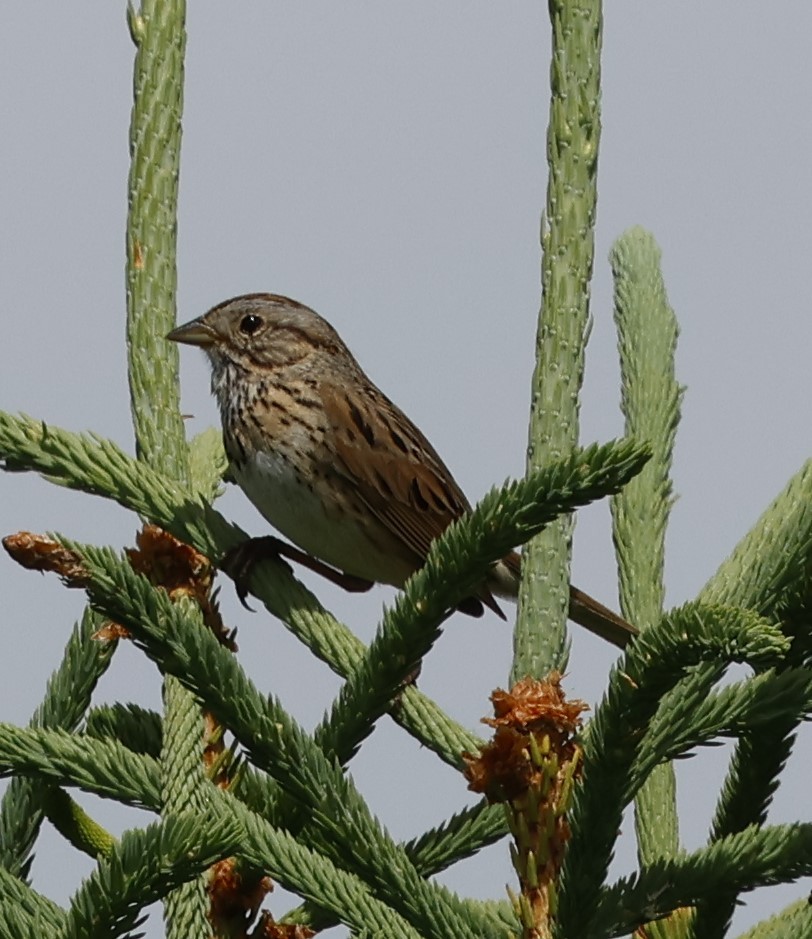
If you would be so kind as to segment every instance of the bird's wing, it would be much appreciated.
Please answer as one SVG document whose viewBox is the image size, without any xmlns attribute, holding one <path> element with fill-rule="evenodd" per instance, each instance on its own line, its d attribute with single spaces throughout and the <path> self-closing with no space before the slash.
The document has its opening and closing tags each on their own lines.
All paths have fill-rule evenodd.
<svg viewBox="0 0 812 939">
<path fill-rule="evenodd" d="M 398 408 L 377 390 L 363 396 L 338 385 L 322 383 L 320 391 L 339 461 L 338 469 L 352 485 L 373 514 L 423 563 L 431 543 L 453 521 L 470 509 L 470 505 L 448 469 L 424 436 Z"/>
</svg>

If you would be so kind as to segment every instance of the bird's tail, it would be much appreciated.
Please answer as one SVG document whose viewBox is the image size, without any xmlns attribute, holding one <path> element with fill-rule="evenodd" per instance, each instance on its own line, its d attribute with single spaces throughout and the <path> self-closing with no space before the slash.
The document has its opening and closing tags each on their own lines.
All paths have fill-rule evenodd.
<svg viewBox="0 0 812 939">
<path fill-rule="evenodd" d="M 632 638 L 638 634 L 638 630 L 613 611 L 574 586 L 570 586 L 569 616 L 573 621 L 607 641 L 623 649 Z M 495 567 L 489 586 L 497 595 L 512 599 L 516 598 L 521 570 L 521 556 L 514 551 Z"/>
</svg>

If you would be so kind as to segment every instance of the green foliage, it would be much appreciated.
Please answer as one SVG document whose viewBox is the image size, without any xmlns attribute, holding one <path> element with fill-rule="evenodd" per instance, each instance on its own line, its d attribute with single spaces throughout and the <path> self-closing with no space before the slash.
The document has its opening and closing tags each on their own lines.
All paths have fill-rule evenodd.
<svg viewBox="0 0 812 939">
<path fill-rule="evenodd" d="M 645 911 L 646 918 L 661 916 L 671 910 L 688 906 L 713 897 L 793 880 L 811 874 L 812 824 L 796 824 L 760 828 L 755 826 L 720 840 L 692 854 L 656 862 L 641 871 L 638 876 L 620 881 L 610 889 L 602 893 L 597 920 L 602 922 L 602 928 L 581 933 L 586 937 L 622 935 L 640 924 L 638 911 Z M 802 932 L 778 933 L 788 939 L 807 935 Z"/>
<path fill-rule="evenodd" d="M 0 724 L 0 774 L 15 773 L 72 785 L 103 796 L 114 797 L 125 804 L 157 810 L 161 803 L 157 781 L 157 762 L 151 758 L 135 754 L 112 738 L 97 740 L 57 730 L 20 729 L 8 724 Z"/>
<path fill-rule="evenodd" d="M 127 934 L 139 924 L 142 907 L 166 896 L 170 891 L 196 877 L 214 862 L 239 850 L 241 830 L 236 820 L 209 812 L 200 815 L 191 812 L 176 816 L 167 816 L 159 823 L 126 832 L 110 857 L 100 862 L 95 872 L 87 879 L 74 897 L 60 936 L 70 939 L 84 939 L 88 936 L 113 938 Z"/>
<path fill-rule="evenodd" d="M 600 62 L 602 42 L 602 12 L 600 0 L 587 0 L 581 3 L 554 2 L 549 5 L 552 31 L 551 89 L 547 144 L 549 170 L 545 209 L 542 221 L 542 297 L 536 342 L 536 362 L 533 376 L 527 460 L 528 473 L 539 469 L 547 460 L 567 454 L 579 444 L 579 402 L 589 321 L 590 284 L 594 260 L 594 230 L 597 201 L 597 165 L 601 127 L 600 112 Z M 529 675 L 541 677 L 552 669 L 565 670 L 569 649 L 565 627 L 568 604 L 568 571 L 573 519 L 564 516 L 527 544 L 515 635 L 512 682 Z"/>
<path fill-rule="evenodd" d="M 133 752 L 159 758 L 162 745 L 161 715 L 132 703 L 123 704 L 118 702 L 111 705 L 102 705 L 91 709 L 87 712 L 83 729 L 86 735 L 100 739 L 111 737 Z"/>
<path fill-rule="evenodd" d="M 682 392 L 673 373 L 678 331 L 676 318 L 668 303 L 660 268 L 660 252 L 652 236 L 641 229 L 631 229 L 618 239 L 611 253 L 615 291 L 615 315 L 621 371 L 621 408 L 625 417 L 625 432 L 649 441 L 654 453 L 647 467 L 612 500 L 613 532 L 618 564 L 621 609 L 628 620 L 645 627 L 661 618 L 664 598 L 665 534 L 674 494 L 670 474 Z M 649 767 L 647 783 L 639 791 L 635 805 L 640 864 L 644 865 L 658 858 L 678 856 L 680 850 L 676 804 L 676 781 L 672 765 L 654 763 Z M 670 934 L 666 924 L 655 923 L 649 928 L 653 939 L 665 939 Z"/>
<path fill-rule="evenodd" d="M 540 934 L 566 939 L 616 937 L 642 926 L 660 938 L 724 936 L 737 898 L 751 889 L 812 875 L 812 825 L 765 825 L 766 812 L 800 723 L 812 715 L 808 597 L 812 531 L 812 461 L 799 471 L 692 604 L 663 611 L 665 535 L 673 493 L 671 462 L 682 394 L 673 369 L 678 325 L 666 297 L 655 240 L 639 228 L 622 235 L 612 253 L 626 439 L 578 450 L 578 403 L 589 318 L 600 118 L 601 8 L 595 0 L 576 5 L 551 2 L 553 42 L 548 150 L 550 172 L 543 232 L 542 296 L 527 475 L 495 489 L 434 543 L 424 568 L 411 578 L 366 647 L 299 582 L 284 563 L 265 561 L 251 574 L 250 591 L 344 682 L 336 701 L 313 734 L 299 726 L 276 697 L 258 689 L 188 597 L 172 597 L 133 569 L 121 551 L 58 539 L 76 556 L 90 605 L 71 638 L 40 706 L 26 729 L 0 722 L 0 774 L 14 776 L 0 805 L 0 937 L 114 937 L 133 933 L 147 904 L 165 899 L 168 935 L 194 938 L 214 932 L 202 875 L 217 861 L 236 855 L 242 868 L 268 875 L 303 901 L 285 919 L 321 928 L 342 922 L 358 936 L 445 939 L 518 936 L 517 904 L 464 900 L 430 877 L 508 835 L 504 806 L 482 800 L 404 845 L 395 841 L 364 800 L 346 769 L 378 721 L 387 715 L 457 771 L 482 743 L 407 681 L 434 645 L 449 613 L 480 584 L 490 565 L 519 544 L 526 549 L 512 676 L 540 676 L 567 661 L 564 625 L 572 513 L 589 502 L 611 497 L 623 613 L 642 630 L 609 675 L 605 695 L 580 737 L 582 768 L 567 816 L 571 836 L 551 890 L 555 919 L 539 923 Z M 162 340 L 175 321 L 175 228 L 185 34 L 183 2 L 146 2 L 128 15 L 136 52 L 127 249 L 129 375 L 137 459 L 107 440 L 0 412 L 0 464 L 9 472 L 38 472 L 48 481 L 110 500 L 165 529 L 216 563 L 247 536 L 213 508 L 226 467 L 222 444 L 213 428 L 186 444 L 178 403 L 176 349 Z M 680 843 L 670 761 L 729 737 L 737 742 L 706 846 L 688 854 Z M 116 641 L 94 639 L 104 616 L 123 626 L 165 679 L 162 715 L 124 702 L 91 707 L 92 694 L 116 650 Z M 26 883 L 42 818 L 49 818 L 67 841 L 98 860 L 65 911 Z M 72 800 L 71 788 L 148 810 L 160 820 L 114 839 Z M 636 799 L 640 867 L 632 876 L 606 883 L 624 811 Z M 789 939 L 812 931 L 809 906 L 795 904 L 749 932 L 746 939 Z M 204 769 L 201 707 L 235 738 L 233 747 Z M 733 662 L 747 665 L 748 676 L 721 687 L 718 681 Z M 212 782 L 228 769 L 226 792 Z M 547 859 L 534 856 L 528 866 L 538 872 Z"/>
<path fill-rule="evenodd" d="M 134 97 L 129 136 L 131 159 L 128 186 L 128 213 L 126 235 L 126 267 L 128 379 L 136 450 L 139 461 L 169 476 L 186 488 L 191 481 L 190 459 L 180 407 L 177 349 L 168 348 L 164 337 L 176 322 L 177 263 L 176 225 L 178 198 L 186 36 L 186 0 L 140 0 L 140 10 L 128 9 L 131 37 L 135 46 Z M 172 678 L 164 678 L 164 714 L 161 760 L 163 812 L 172 814 L 205 808 L 206 799 L 202 767 L 203 719 L 195 703 Z M 166 899 L 167 939 L 184 939 L 208 928 L 207 908 L 202 884 L 185 884 Z M 211 496 L 211 484 L 198 469 L 196 475 L 202 481 L 205 493 Z"/>
<path fill-rule="evenodd" d="M 4 866 L 0 866 L 0 924 L 6 923 L 6 931 L 0 933 L 4 936 L 24 935 L 28 937 L 35 935 L 52 935 L 64 924 L 65 914 L 57 905 L 31 888 L 22 880 Z M 42 932 L 20 932 L 24 928 L 32 928 L 36 926 L 40 928 Z"/>
<path fill-rule="evenodd" d="M 786 939 L 786 937 L 802 937 L 812 934 L 812 906 L 806 897 L 788 907 L 780 913 L 763 922 L 758 924 L 746 933 L 742 935 L 741 939 Z"/>
<path fill-rule="evenodd" d="M 97 615 L 88 609 L 68 640 L 62 663 L 50 679 L 43 699 L 30 722 L 30 728 L 75 730 L 89 706 L 91 695 L 98 681 L 108 667 L 115 647 L 113 643 L 101 644 L 89 641 L 101 622 Z M 47 794 L 48 786 L 33 778 L 18 775 L 12 781 L 0 805 L 0 868 L 26 880 L 32 859 L 31 853 L 43 816 L 43 800 Z"/>
</svg>

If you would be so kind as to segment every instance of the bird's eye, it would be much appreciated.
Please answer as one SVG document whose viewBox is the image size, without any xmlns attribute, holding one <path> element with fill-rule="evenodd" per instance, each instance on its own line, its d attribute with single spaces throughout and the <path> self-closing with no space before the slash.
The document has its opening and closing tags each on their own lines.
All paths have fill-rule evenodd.
<svg viewBox="0 0 812 939">
<path fill-rule="evenodd" d="M 247 314 L 241 319 L 239 328 L 241 332 L 249 336 L 254 334 L 259 328 L 262 322 L 261 317 L 255 314 Z"/>
</svg>

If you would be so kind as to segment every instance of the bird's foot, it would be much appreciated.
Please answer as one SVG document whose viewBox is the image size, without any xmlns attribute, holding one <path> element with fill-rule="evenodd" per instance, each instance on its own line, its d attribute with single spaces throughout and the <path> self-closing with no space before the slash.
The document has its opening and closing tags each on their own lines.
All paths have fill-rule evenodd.
<svg viewBox="0 0 812 939">
<path fill-rule="evenodd" d="M 349 592 L 366 592 L 373 586 L 373 582 L 335 569 L 304 552 L 273 536 L 264 536 L 246 540 L 226 553 L 220 563 L 220 568 L 234 580 L 238 596 L 243 606 L 250 610 L 246 600 L 249 591 L 248 585 L 254 566 L 261 560 L 275 560 L 283 564 L 282 558 L 286 558 L 307 568 Z"/>
</svg>

